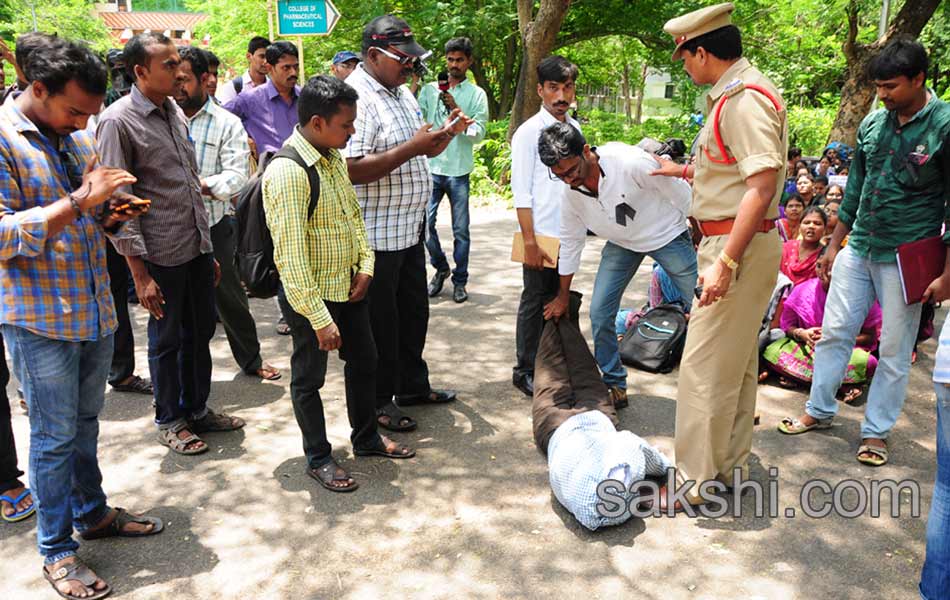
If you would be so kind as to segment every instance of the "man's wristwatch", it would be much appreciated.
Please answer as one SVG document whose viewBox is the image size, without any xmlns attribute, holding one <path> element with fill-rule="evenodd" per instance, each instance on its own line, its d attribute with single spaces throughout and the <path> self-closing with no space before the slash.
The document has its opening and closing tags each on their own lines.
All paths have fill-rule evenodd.
<svg viewBox="0 0 950 600">
<path fill-rule="evenodd" d="M 721 262 L 731 270 L 735 271 L 739 265 L 735 260 L 728 256 L 724 250 L 720 252 L 718 257 Z"/>
</svg>

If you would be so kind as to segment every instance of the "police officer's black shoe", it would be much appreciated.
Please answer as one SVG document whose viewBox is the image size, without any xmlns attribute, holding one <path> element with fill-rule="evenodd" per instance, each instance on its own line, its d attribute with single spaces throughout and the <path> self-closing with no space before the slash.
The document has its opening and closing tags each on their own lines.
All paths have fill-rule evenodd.
<svg viewBox="0 0 950 600">
<path fill-rule="evenodd" d="M 469 298 L 464 285 L 454 285 L 453 298 L 454 302 L 459 303 L 463 303 Z"/>
</svg>

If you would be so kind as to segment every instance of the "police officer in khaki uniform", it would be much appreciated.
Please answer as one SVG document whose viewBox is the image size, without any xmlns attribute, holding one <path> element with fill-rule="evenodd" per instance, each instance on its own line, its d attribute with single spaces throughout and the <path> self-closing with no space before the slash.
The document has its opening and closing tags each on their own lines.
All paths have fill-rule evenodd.
<svg viewBox="0 0 950 600">
<path fill-rule="evenodd" d="M 678 384 L 675 437 L 678 488 L 687 480 L 698 482 L 687 493 L 674 495 L 662 493 L 659 507 L 665 511 L 671 502 L 678 511 L 684 503 L 701 504 L 700 483 L 716 479 L 732 487 L 734 468 L 741 468 L 745 478 L 752 437 L 758 374 L 757 333 L 779 271 L 782 245 L 774 224 L 786 171 L 787 123 L 784 102 L 774 85 L 742 56 L 741 33 L 731 22 L 732 3 L 708 7 L 668 21 L 663 29 L 675 38 L 674 60 L 683 60 L 684 68 L 697 85 L 714 85 L 706 96 L 707 119 L 700 136 L 694 165 L 685 167 L 662 159 L 655 174 L 693 179 L 692 215 L 704 236 L 698 251 L 700 297 L 691 317 Z"/>
</svg>

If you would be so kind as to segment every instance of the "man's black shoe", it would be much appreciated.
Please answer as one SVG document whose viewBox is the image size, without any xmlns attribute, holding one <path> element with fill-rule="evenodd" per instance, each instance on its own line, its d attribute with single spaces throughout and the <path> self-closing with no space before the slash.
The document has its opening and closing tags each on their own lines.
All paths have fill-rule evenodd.
<svg viewBox="0 0 950 600">
<path fill-rule="evenodd" d="M 529 374 L 522 375 L 514 375 L 512 380 L 513 386 L 529 397 L 533 397 L 534 390 L 533 383 L 533 375 Z"/>
<path fill-rule="evenodd" d="M 444 282 L 449 276 L 451 272 L 448 270 L 439 270 L 432 277 L 428 285 L 428 296 L 433 297 L 437 296 L 443 288 Z"/>
<path fill-rule="evenodd" d="M 453 298 L 454 302 L 459 303 L 463 303 L 469 298 L 464 285 L 454 285 Z"/>
</svg>

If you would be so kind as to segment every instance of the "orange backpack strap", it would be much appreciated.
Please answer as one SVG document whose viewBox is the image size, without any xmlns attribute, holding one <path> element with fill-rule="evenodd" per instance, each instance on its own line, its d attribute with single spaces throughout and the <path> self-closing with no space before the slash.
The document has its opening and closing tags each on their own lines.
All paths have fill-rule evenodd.
<svg viewBox="0 0 950 600">
<path fill-rule="evenodd" d="M 769 90 L 762 86 L 754 84 L 744 84 L 738 80 L 727 87 L 725 92 L 717 104 L 715 108 L 713 119 L 713 131 L 714 137 L 719 153 L 722 158 L 714 158 L 709 151 L 708 146 L 704 148 L 707 158 L 712 162 L 718 164 L 733 164 L 737 162 L 735 157 L 729 156 L 726 150 L 721 134 L 719 121 L 724 106 L 728 99 L 733 96 L 744 90 L 751 90 L 760 93 L 770 100 L 777 113 L 781 113 L 784 109 L 773 94 Z"/>
</svg>

